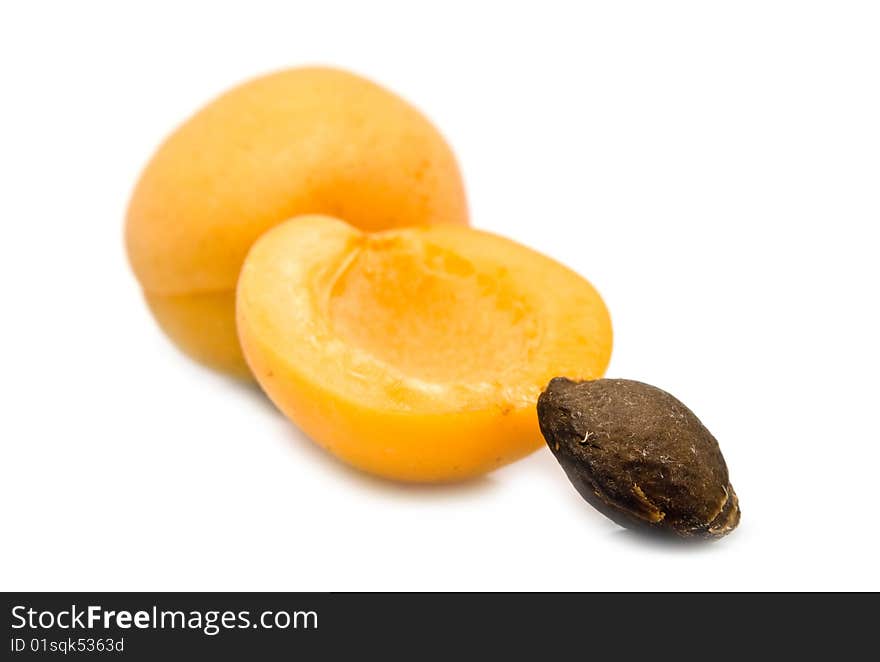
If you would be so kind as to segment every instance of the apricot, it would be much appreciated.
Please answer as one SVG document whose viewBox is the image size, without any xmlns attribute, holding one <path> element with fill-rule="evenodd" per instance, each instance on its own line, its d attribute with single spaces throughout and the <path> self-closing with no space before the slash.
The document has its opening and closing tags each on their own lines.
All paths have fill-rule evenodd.
<svg viewBox="0 0 880 662">
<path fill-rule="evenodd" d="M 210 366 L 240 375 L 248 374 L 235 332 L 234 291 L 241 265 L 252 243 L 270 227 L 293 216 L 308 213 L 331 214 L 367 231 L 410 225 L 468 224 L 464 187 L 454 155 L 438 131 L 417 110 L 387 90 L 350 73 L 326 68 L 302 68 L 283 71 L 250 81 L 222 95 L 190 118 L 163 143 L 146 167 L 132 195 L 127 215 L 126 240 L 130 261 L 152 311 L 163 329 L 187 354 Z"/>
<path fill-rule="evenodd" d="M 268 231 L 253 246 L 243 266 L 237 289 L 237 328 L 247 362 L 265 392 L 281 410 L 317 443 L 352 465 L 373 474 L 406 481 L 451 481 L 481 474 L 526 455 L 543 444 L 535 408 L 536 399 L 548 381 L 559 373 L 589 379 L 602 377 L 610 357 L 612 334 L 608 312 L 598 293 L 586 280 L 557 262 L 508 239 L 462 226 L 408 228 L 368 234 L 334 218 L 314 215 L 295 218 Z"/>
</svg>

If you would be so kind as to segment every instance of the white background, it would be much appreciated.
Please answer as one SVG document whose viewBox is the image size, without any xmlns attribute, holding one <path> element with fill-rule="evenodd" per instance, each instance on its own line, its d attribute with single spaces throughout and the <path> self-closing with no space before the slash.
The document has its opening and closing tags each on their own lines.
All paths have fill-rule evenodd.
<svg viewBox="0 0 880 662">
<path fill-rule="evenodd" d="M 9 2 L 0 11 L 0 222 L 2 226 L 2 414 L 0 418 L 0 589 L 308 590 L 415 589 L 877 589 L 880 440 L 877 226 L 880 219 L 880 5 L 872 2 L 734 2 L 337 3 L 324 0 L 286 3 Z M 126 262 L 121 233 L 128 195 L 151 151 L 176 124 L 222 90 L 255 74 L 307 62 L 345 66 L 389 86 L 424 110 L 444 130 L 464 168 L 474 225 L 516 238 L 574 267 L 599 287 L 611 309 L 617 341 L 608 374 L 656 383 L 689 404 L 720 440 L 744 511 L 740 529 L 716 544 L 682 546 L 653 543 L 619 529 L 580 500 L 547 449 L 475 482 L 451 487 L 406 487 L 360 475 L 322 453 L 276 412 L 258 392 L 202 369 L 178 354 L 153 323 Z"/>
</svg>

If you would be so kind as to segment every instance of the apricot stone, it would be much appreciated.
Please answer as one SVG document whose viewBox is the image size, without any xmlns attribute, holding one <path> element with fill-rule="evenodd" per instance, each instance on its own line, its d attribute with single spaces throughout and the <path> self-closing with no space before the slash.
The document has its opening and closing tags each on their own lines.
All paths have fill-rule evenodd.
<svg viewBox="0 0 880 662">
<path fill-rule="evenodd" d="M 247 362 L 265 392 L 284 413 L 321 446 L 360 469 L 389 478 L 420 482 L 451 481 L 481 474 L 526 455 L 543 444 L 534 405 L 544 385 L 556 374 L 576 375 L 580 380 L 602 377 L 610 357 L 612 334 L 607 308 L 591 284 L 566 267 L 513 241 L 465 227 L 444 225 L 366 233 L 334 218 L 313 215 L 295 218 L 268 231 L 253 246 L 243 266 L 237 290 L 237 328 Z"/>
<path fill-rule="evenodd" d="M 367 231 L 411 225 L 468 224 L 465 194 L 456 160 L 443 138 L 422 114 L 392 93 L 351 73 L 325 68 L 302 68 L 283 71 L 250 81 L 227 92 L 190 118 L 161 145 L 138 181 L 127 212 L 126 237 L 129 258 L 151 309 L 163 329 L 184 351 L 205 364 L 239 375 L 248 375 L 235 332 L 234 291 L 241 265 L 253 241 L 269 228 L 293 216 L 308 213 L 331 214 Z"/>
</svg>

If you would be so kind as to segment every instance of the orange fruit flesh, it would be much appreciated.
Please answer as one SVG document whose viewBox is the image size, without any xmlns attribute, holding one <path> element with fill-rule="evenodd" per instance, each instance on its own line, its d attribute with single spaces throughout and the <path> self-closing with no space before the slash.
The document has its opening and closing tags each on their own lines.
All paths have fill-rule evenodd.
<svg viewBox="0 0 880 662">
<path fill-rule="evenodd" d="M 458 480 L 483 473 L 522 457 L 542 445 L 535 409 L 536 397 L 551 378 L 560 374 L 585 379 L 601 377 L 609 361 L 612 339 L 609 315 L 599 295 L 586 280 L 558 263 L 510 240 L 465 227 L 439 226 L 393 230 L 370 235 L 325 216 L 303 216 L 273 228 L 256 242 L 244 263 L 237 290 L 237 328 L 247 362 L 264 390 L 280 409 L 318 443 L 352 465 L 375 474 L 399 480 L 427 482 Z"/>
</svg>

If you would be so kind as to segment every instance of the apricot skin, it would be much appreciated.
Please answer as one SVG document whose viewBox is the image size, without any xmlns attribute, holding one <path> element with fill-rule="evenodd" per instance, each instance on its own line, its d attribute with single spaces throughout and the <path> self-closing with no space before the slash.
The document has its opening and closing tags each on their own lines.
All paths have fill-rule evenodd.
<svg viewBox="0 0 880 662">
<path fill-rule="evenodd" d="M 126 219 L 126 243 L 130 261 L 151 309 L 163 329 L 183 351 L 206 365 L 238 375 L 249 375 L 234 330 L 234 291 L 241 265 L 252 243 L 269 228 L 293 216 L 308 213 L 333 214 L 364 230 L 445 223 L 466 225 L 468 221 L 464 190 L 456 160 L 442 137 L 426 118 L 399 97 L 356 75 L 328 68 L 298 68 L 271 74 L 236 87 L 204 107 L 167 138 L 145 168 L 132 195 Z"/>
<path fill-rule="evenodd" d="M 612 329 L 604 303 L 588 282 L 560 264 L 510 240 L 465 227 L 443 226 L 394 230 L 369 235 L 328 216 L 301 216 L 271 229 L 254 244 L 243 267 L 237 289 L 237 326 L 245 357 L 258 382 L 275 404 L 313 440 L 354 467 L 386 478 L 417 482 L 453 482 L 485 473 L 524 456 L 543 445 L 535 408 L 536 398 L 549 380 L 560 373 L 579 379 L 601 378 L 611 355 Z"/>
</svg>

